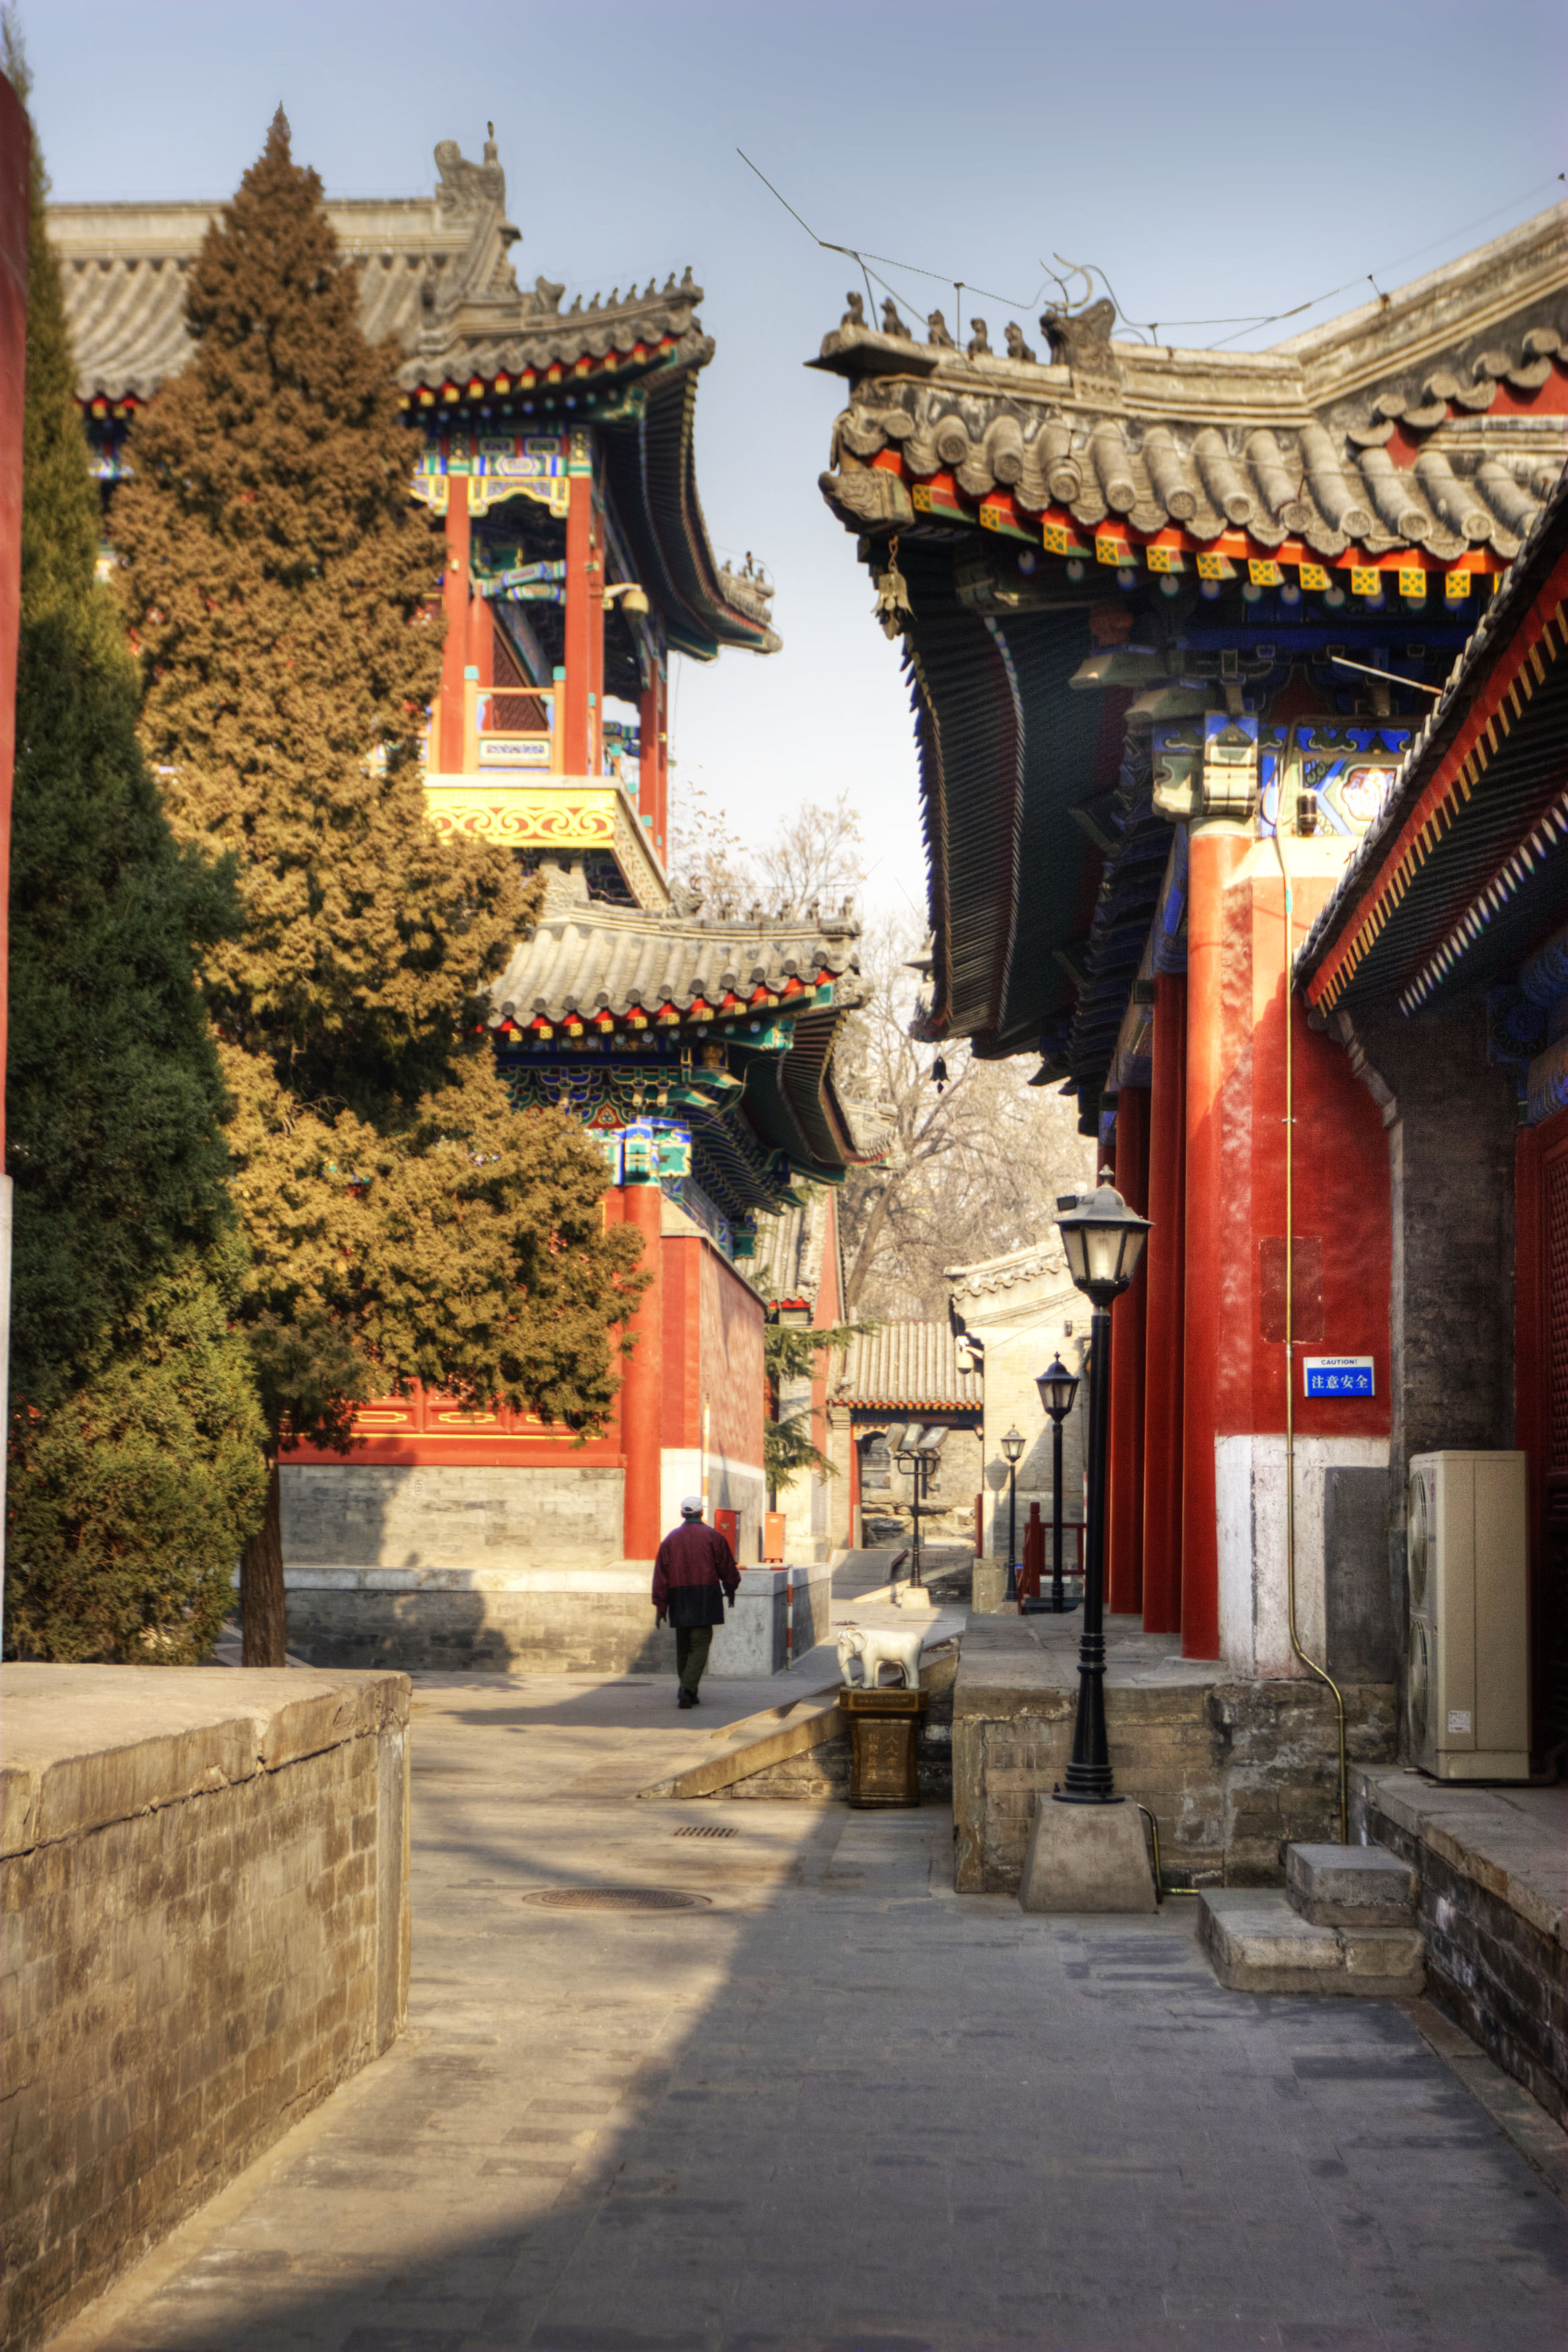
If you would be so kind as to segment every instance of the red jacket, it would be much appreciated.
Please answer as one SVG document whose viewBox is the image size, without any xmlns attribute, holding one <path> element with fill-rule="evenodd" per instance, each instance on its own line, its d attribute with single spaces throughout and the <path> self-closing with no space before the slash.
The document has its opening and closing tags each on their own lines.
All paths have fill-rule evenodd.
<svg viewBox="0 0 1568 2352">
<path fill-rule="evenodd" d="M 741 1577 L 728 1541 L 716 1529 L 699 1520 L 686 1520 L 664 1538 L 657 1554 L 652 1586 L 653 1606 L 676 1627 L 723 1624 L 725 1596 L 733 1601 Z"/>
</svg>

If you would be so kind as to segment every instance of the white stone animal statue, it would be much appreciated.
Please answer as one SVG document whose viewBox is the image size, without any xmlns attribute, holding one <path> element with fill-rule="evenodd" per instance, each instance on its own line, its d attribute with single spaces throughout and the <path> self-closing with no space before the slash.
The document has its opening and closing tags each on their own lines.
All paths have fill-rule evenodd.
<svg viewBox="0 0 1568 2352">
<path fill-rule="evenodd" d="M 841 1675 L 847 1687 L 877 1688 L 882 1664 L 897 1666 L 906 1687 L 918 1690 L 923 1634 L 921 1630 L 900 1631 L 859 1628 L 847 1623 L 840 1628 L 837 1649 Z M 851 1679 L 850 1665 L 858 1661 L 861 1678 L 858 1686 Z"/>
</svg>

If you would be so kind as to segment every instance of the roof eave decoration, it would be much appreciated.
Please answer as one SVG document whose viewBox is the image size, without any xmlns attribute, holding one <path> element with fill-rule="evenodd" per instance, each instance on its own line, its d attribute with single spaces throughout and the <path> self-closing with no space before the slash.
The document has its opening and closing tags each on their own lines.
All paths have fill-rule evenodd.
<svg viewBox="0 0 1568 2352">
<path fill-rule="evenodd" d="M 1535 898 L 1549 862 L 1559 869 L 1568 834 L 1568 799 L 1561 751 L 1568 728 L 1568 483 L 1564 478 L 1452 672 L 1443 695 L 1407 751 L 1380 822 L 1367 835 L 1297 957 L 1296 974 L 1316 1013 L 1326 1015 L 1363 999 L 1395 997 L 1402 1012 L 1415 1014 L 1449 982 L 1468 979 L 1471 956 L 1496 945 L 1514 900 Z M 1455 835 L 1461 835 L 1444 860 L 1436 853 Z"/>
<path fill-rule="evenodd" d="M 395 339 L 407 355 L 397 373 L 405 405 L 416 419 L 460 421 L 467 406 L 541 394 L 582 406 L 612 441 L 630 441 L 630 463 L 614 468 L 628 516 L 648 512 L 638 556 L 652 556 L 675 649 L 709 660 L 724 647 L 774 652 L 781 643 L 770 622 L 771 583 L 715 562 L 697 497 L 692 427 L 696 375 L 715 352 L 697 314 L 704 294 L 690 272 L 563 306 L 566 287 L 542 276 L 520 289 L 510 254 L 521 233 L 506 216 L 506 183 L 492 137 L 477 164 L 447 140 L 435 149 L 439 184 L 428 199 L 331 201 L 326 207 L 347 261 L 361 272 L 361 323 L 372 340 Z M 51 206 L 48 227 L 61 259 L 67 308 L 79 362 L 79 394 L 90 413 L 129 415 L 184 363 L 190 346 L 184 318 L 184 277 L 219 205 Z"/>
<path fill-rule="evenodd" d="M 694 424 L 697 386 L 694 365 L 652 384 L 630 427 L 606 431 L 606 454 L 610 480 L 633 541 L 634 552 L 665 610 L 671 646 L 696 659 L 711 659 L 726 646 L 766 654 L 779 649 L 782 642 L 770 625 L 771 585 L 763 579 L 715 563 L 695 482 Z"/>
<path fill-rule="evenodd" d="M 502 1051 L 575 1059 L 633 1052 L 667 1041 L 692 1056 L 690 1086 L 743 1106 L 761 1157 L 771 1153 L 818 1182 L 840 1183 L 848 1165 L 879 1156 L 879 1145 L 862 1142 L 837 1095 L 831 1074 L 832 1053 L 842 1017 L 860 1003 L 857 928 L 844 921 L 705 924 L 673 913 L 663 918 L 558 895 L 491 989 L 491 1024 Z M 577 887 L 570 877 L 555 877 L 561 895 Z"/>
</svg>

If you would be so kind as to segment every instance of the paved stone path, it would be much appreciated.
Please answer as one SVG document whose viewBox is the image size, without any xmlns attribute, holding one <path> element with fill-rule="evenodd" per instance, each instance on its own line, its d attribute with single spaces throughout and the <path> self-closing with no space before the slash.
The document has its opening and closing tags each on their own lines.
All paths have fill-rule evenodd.
<svg viewBox="0 0 1568 2352">
<path fill-rule="evenodd" d="M 1392 2005 L 1265 2000 L 1220 1991 L 1193 1942 L 1190 1903 L 1147 1920 L 1050 1921 L 951 1892 L 950 1817 L 762 1802 L 637 1803 L 633 1793 L 719 1724 L 779 1694 L 731 1684 L 696 1717 L 676 1715 L 669 1682 L 420 1680 L 416 1691 L 415 1986 L 406 2039 L 291 2134 L 61 2338 L 54 2352 L 1564 2352 L 1564 2216 L 1542 2182 Z M 611 1886 L 685 1891 L 702 1899 L 685 1912 L 572 1912 L 531 1905 L 531 1892 Z"/>
</svg>

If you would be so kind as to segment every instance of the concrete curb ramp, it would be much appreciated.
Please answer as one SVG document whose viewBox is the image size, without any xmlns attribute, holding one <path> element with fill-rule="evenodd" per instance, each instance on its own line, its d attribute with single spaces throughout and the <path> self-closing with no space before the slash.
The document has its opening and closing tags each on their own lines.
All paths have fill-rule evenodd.
<svg viewBox="0 0 1568 2352">
<path fill-rule="evenodd" d="M 837 1702 L 841 1684 L 752 1715 L 713 1733 L 680 1769 L 637 1790 L 638 1799 L 687 1799 L 710 1797 L 793 1757 L 847 1733 Z M 959 1637 L 949 1636 L 921 1654 L 921 1687 L 930 1693 L 950 1689 L 957 1673 Z"/>
<path fill-rule="evenodd" d="M 685 1768 L 637 1791 L 639 1799 L 694 1799 L 715 1795 L 742 1780 L 829 1740 L 843 1731 L 837 1685 L 827 1696 L 819 1694 L 748 1717 L 711 1736 L 705 1751 Z"/>
</svg>

